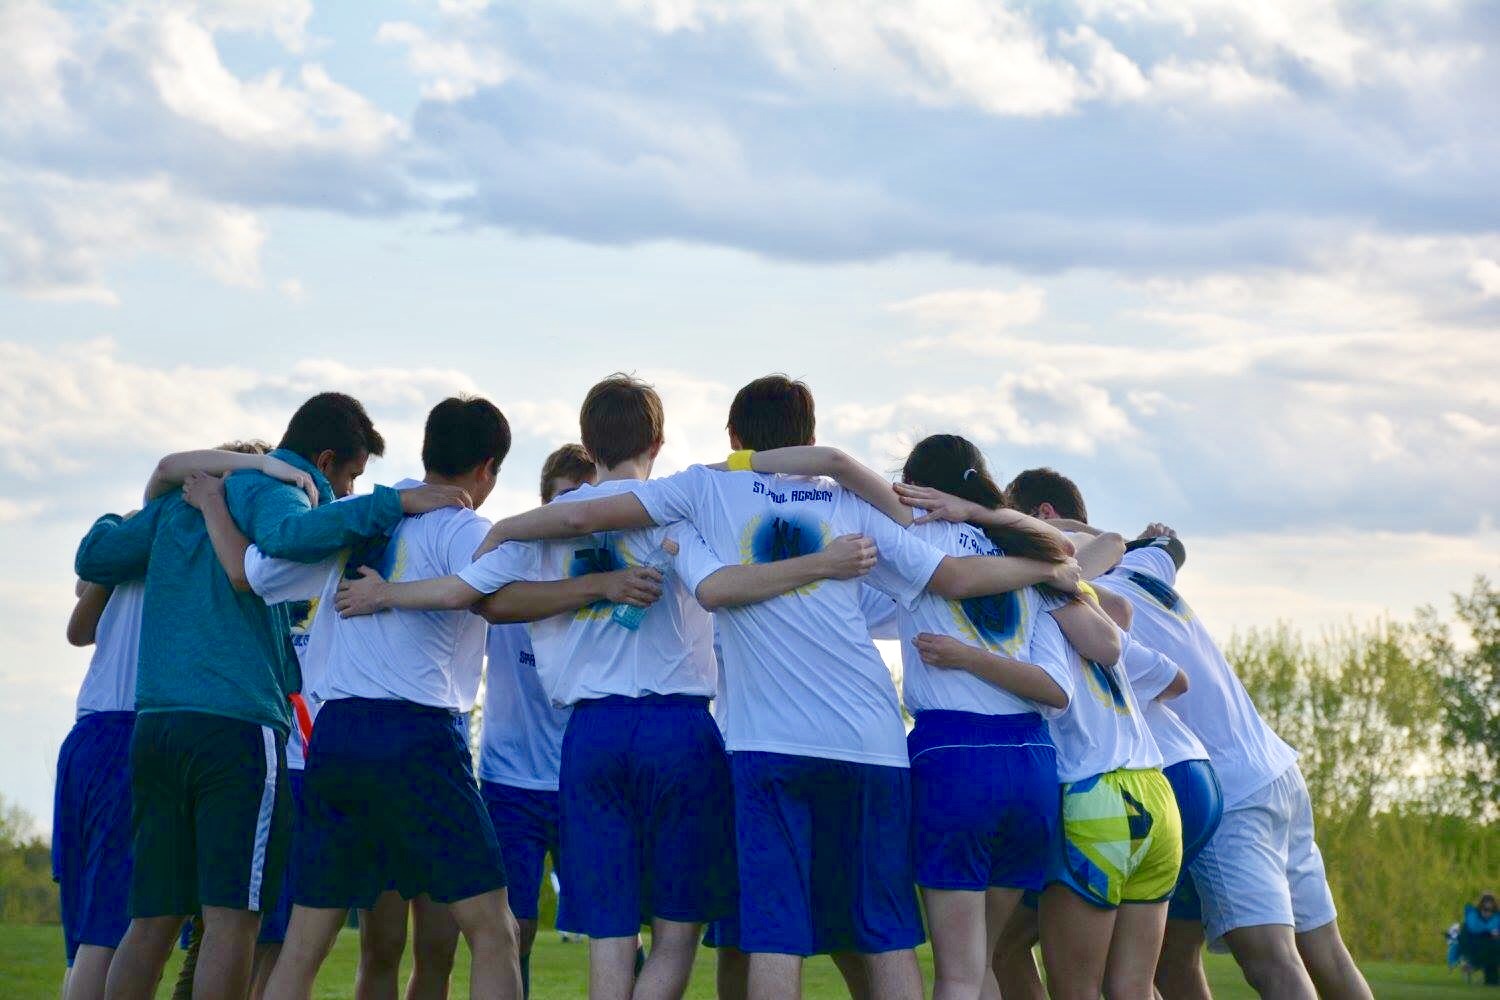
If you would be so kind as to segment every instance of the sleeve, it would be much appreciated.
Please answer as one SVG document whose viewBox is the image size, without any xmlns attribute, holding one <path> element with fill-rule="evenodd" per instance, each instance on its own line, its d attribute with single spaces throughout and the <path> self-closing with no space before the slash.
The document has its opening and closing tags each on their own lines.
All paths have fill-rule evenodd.
<svg viewBox="0 0 1500 1000">
<path fill-rule="evenodd" d="M 900 639 L 898 613 L 898 609 L 894 600 L 880 591 L 867 585 L 862 585 L 860 589 L 860 608 L 871 638 L 879 640 L 895 640 Z"/>
<path fill-rule="evenodd" d="M 100 517 L 83 538 L 75 555 L 74 573 L 81 579 L 105 586 L 113 586 L 144 577 L 161 512 L 168 502 L 180 502 L 180 493 L 174 492 L 154 499 L 135 515 L 125 518 L 111 513 Z"/>
<path fill-rule="evenodd" d="M 540 556 L 541 548 L 539 543 L 510 541 L 505 543 L 471 563 L 457 574 L 462 581 L 481 593 L 490 594 L 513 582 L 532 581 L 538 579 L 540 572 Z"/>
<path fill-rule="evenodd" d="M 681 472 L 659 479 L 646 480 L 632 491 L 655 523 L 659 525 L 665 525 L 692 518 L 707 487 L 702 477 L 715 474 L 703 466 L 695 465 Z"/>
<path fill-rule="evenodd" d="M 268 605 L 301 600 L 310 600 L 321 596 L 330 577 L 341 572 L 348 553 L 343 552 L 317 563 L 306 563 L 270 558 L 253 544 L 247 548 L 245 556 L 245 574 L 252 589 Z"/>
<path fill-rule="evenodd" d="M 466 512 L 455 516 L 456 523 L 448 539 L 446 555 L 446 564 L 448 573 L 457 574 L 474 562 L 474 554 L 483 542 L 492 524 L 488 519 Z"/>
<path fill-rule="evenodd" d="M 866 583 L 893 598 L 899 607 L 910 608 L 925 589 L 935 571 L 946 556 L 943 552 L 900 526 L 863 500 L 841 489 L 838 504 L 847 504 L 859 531 L 872 539 L 877 547 L 877 563 L 865 579 Z"/>
<path fill-rule="evenodd" d="M 1152 548 L 1159 549 L 1167 554 L 1171 559 L 1176 569 L 1180 570 L 1185 562 L 1185 545 L 1179 538 L 1168 536 L 1158 536 L 1154 537 L 1136 539 L 1126 544 L 1126 552 L 1144 548 Z"/>
<path fill-rule="evenodd" d="M 269 557 L 314 563 L 367 539 L 382 535 L 393 529 L 403 516 L 399 491 L 378 485 L 373 493 L 311 508 L 307 495 L 295 487 L 275 481 L 259 472 L 240 472 L 229 476 L 224 486 L 231 515 L 252 542 Z"/>
<path fill-rule="evenodd" d="M 1050 614 L 1039 613 L 1034 624 L 1029 651 L 1029 661 L 1043 670 L 1061 688 L 1071 705 L 1076 691 L 1076 675 L 1073 668 L 1074 654 L 1059 626 Z M 1054 718 L 1066 711 L 1039 705 L 1039 710 L 1046 718 Z"/>
<path fill-rule="evenodd" d="M 1170 586 L 1175 584 L 1178 565 L 1166 549 L 1158 546 L 1144 546 L 1127 550 L 1120 563 L 1120 567 L 1141 572 L 1160 580 Z"/>
<path fill-rule="evenodd" d="M 674 570 L 690 592 L 695 594 L 701 583 L 720 569 L 724 568 L 726 564 L 719 560 L 696 529 L 689 524 L 680 524 L 673 527 L 667 536 L 678 545 L 678 551 L 673 563 Z"/>
<path fill-rule="evenodd" d="M 1142 703 L 1152 701 L 1176 679 L 1179 669 L 1175 661 L 1163 654 L 1133 639 L 1128 632 L 1121 630 L 1122 652 L 1121 659 L 1127 678 L 1138 700 Z"/>
</svg>

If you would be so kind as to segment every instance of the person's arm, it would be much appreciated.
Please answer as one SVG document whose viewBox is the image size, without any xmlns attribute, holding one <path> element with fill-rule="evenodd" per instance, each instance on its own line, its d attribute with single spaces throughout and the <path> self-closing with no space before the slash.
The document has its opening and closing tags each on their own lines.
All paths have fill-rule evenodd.
<svg viewBox="0 0 1500 1000">
<path fill-rule="evenodd" d="M 106 586 L 112 586 L 143 577 L 146 573 L 158 518 L 168 498 L 164 497 L 150 502 L 140 511 L 123 518 L 118 515 L 107 514 L 99 518 L 82 540 L 75 556 L 75 575 L 84 580 Z"/>
<path fill-rule="evenodd" d="M 79 579 L 75 587 L 76 602 L 67 624 L 66 635 L 69 644 L 78 647 L 87 647 L 95 642 L 97 625 L 112 592 L 112 588 Z"/>
<path fill-rule="evenodd" d="M 1126 551 L 1133 551 L 1140 548 L 1159 548 L 1170 557 L 1176 569 L 1180 570 L 1185 562 L 1185 546 L 1171 527 L 1155 521 L 1146 527 L 1138 538 L 1126 544 Z"/>
<path fill-rule="evenodd" d="M 903 506 L 923 509 L 925 513 L 911 523 L 920 524 L 938 520 L 1021 531 L 1058 546 L 1065 553 L 1074 554 L 1074 546 L 1064 533 L 1051 523 L 1016 510 L 1004 507 L 989 508 L 930 487 L 896 483 L 893 488 Z"/>
<path fill-rule="evenodd" d="M 226 498 L 235 521 L 266 556 L 300 562 L 317 562 L 359 542 L 391 532 L 403 515 L 421 514 L 446 506 L 472 506 L 466 492 L 454 486 L 428 485 L 400 491 L 378 485 L 373 493 L 311 509 L 305 495 L 281 484 L 241 473 L 225 480 Z"/>
<path fill-rule="evenodd" d="M 528 622 L 575 610 L 600 601 L 648 606 L 661 596 L 661 573 L 644 566 L 553 581 L 512 581 L 489 594 L 456 575 L 414 581 L 387 582 L 371 567 L 361 567 L 359 579 L 342 581 L 338 591 L 335 607 L 344 618 L 365 615 L 394 608 L 414 610 L 457 610 L 469 608 L 492 623 Z"/>
<path fill-rule="evenodd" d="M 1092 537 L 1089 541 L 1076 548 L 1076 557 L 1084 578 L 1090 580 L 1104 574 L 1118 564 L 1125 551 L 1125 541 L 1120 534 L 1113 532 L 1100 532 Z"/>
<path fill-rule="evenodd" d="M 1069 701 L 1067 693 L 1039 666 L 968 644 L 950 636 L 931 633 L 920 633 L 913 642 L 924 663 L 939 668 L 960 669 L 1018 696 L 1055 709 L 1065 709 Z"/>
<path fill-rule="evenodd" d="M 655 523 L 634 493 L 621 493 L 613 496 L 585 501 L 549 504 L 496 522 L 490 529 L 475 555 L 476 559 L 508 541 L 524 541 L 554 538 L 570 538 L 597 532 L 652 527 Z"/>
<path fill-rule="evenodd" d="M 202 513 L 206 529 L 217 557 L 235 591 L 249 593 L 252 589 L 245 568 L 245 556 L 250 544 L 231 518 L 224 496 L 224 483 L 220 476 L 195 471 L 189 474 L 183 485 L 183 500 Z"/>
<path fill-rule="evenodd" d="M 1122 629 L 1128 631 L 1133 623 L 1134 610 L 1128 599 L 1108 589 L 1095 585 L 1095 591 L 1101 610 Z"/>
<path fill-rule="evenodd" d="M 1105 666 L 1111 666 L 1119 661 L 1123 649 L 1118 627 L 1089 596 L 1081 594 L 1050 612 L 1073 648 L 1085 658 Z"/>
<path fill-rule="evenodd" d="M 1139 701 L 1166 701 L 1179 696 L 1187 691 L 1189 684 L 1187 676 L 1174 660 L 1165 654 L 1131 638 L 1127 633 L 1124 638 L 1120 661 L 1127 679 Z"/>
<path fill-rule="evenodd" d="M 1061 531 L 1069 533 L 1077 533 L 1091 535 L 1098 535 L 1103 533 L 1101 529 L 1096 528 L 1084 522 L 1067 518 L 1053 518 L 1045 522 Z"/>
<path fill-rule="evenodd" d="M 153 471 L 145 490 L 145 500 L 149 501 L 184 484 L 193 473 L 203 473 L 221 477 L 236 471 L 255 470 L 280 481 L 296 487 L 306 493 L 312 506 L 317 506 L 319 499 L 316 483 L 311 475 L 269 454 L 247 454 L 214 449 L 169 454 L 161 459 Z"/>
<path fill-rule="evenodd" d="M 910 525 L 913 516 L 911 509 L 902 503 L 889 480 L 838 448 L 815 446 L 795 446 L 755 452 L 751 455 L 751 469 L 757 472 L 792 475 L 829 477 L 901 525 Z"/>
<path fill-rule="evenodd" d="M 1189 687 L 1189 682 L 1185 672 L 1179 668 L 1170 683 L 1158 693 L 1155 700 L 1162 701 L 1173 699 L 1185 693 Z"/>
<path fill-rule="evenodd" d="M 868 573 L 875 564 L 877 556 L 875 544 L 865 536 L 854 534 L 838 537 L 818 552 L 765 564 L 726 564 L 698 583 L 695 594 L 701 606 L 710 611 L 762 602 L 824 579 L 851 579 Z"/>
<path fill-rule="evenodd" d="M 927 583 L 928 591 L 941 597 L 958 600 L 1017 590 L 1032 586 L 1045 585 L 1066 594 L 1076 593 L 1081 576 L 1078 563 L 1071 558 L 1058 563 L 1015 557 L 985 556 L 947 557 L 943 559 Z"/>
</svg>

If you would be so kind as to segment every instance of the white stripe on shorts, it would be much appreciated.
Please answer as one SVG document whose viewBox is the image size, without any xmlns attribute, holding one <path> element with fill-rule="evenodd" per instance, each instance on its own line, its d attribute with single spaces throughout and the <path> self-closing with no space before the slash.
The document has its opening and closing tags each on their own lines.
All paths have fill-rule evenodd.
<svg viewBox="0 0 1500 1000">
<path fill-rule="evenodd" d="M 261 893 L 264 877 L 265 860 L 274 810 L 278 777 L 276 743 L 274 732 L 266 726 L 261 726 L 265 759 L 265 778 L 258 815 L 252 854 L 248 891 L 247 910 L 258 912 L 261 908 Z"/>
</svg>

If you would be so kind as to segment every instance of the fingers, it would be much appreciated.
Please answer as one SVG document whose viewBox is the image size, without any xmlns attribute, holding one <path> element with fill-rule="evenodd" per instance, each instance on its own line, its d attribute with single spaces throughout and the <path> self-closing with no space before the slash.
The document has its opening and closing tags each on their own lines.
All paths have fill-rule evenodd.
<svg viewBox="0 0 1500 1000">
<path fill-rule="evenodd" d="M 377 569 L 367 565 L 359 566 L 359 573 L 361 578 L 366 580 L 383 581 L 383 578 Z M 341 591 L 350 584 L 346 581 L 340 588 Z"/>
<path fill-rule="evenodd" d="M 913 519 L 913 524 L 924 524 L 941 519 L 938 513 L 929 511 L 920 516 Z M 903 496 L 902 501 L 909 506 L 919 506 L 909 500 Z"/>
<path fill-rule="evenodd" d="M 319 503 L 320 499 L 317 486 L 313 478 L 305 473 L 300 473 L 300 486 L 307 493 L 311 507 L 317 507 Z"/>
<path fill-rule="evenodd" d="M 680 549 L 677 543 L 671 539 L 667 539 L 662 542 L 661 548 L 670 555 L 675 556 L 679 553 Z"/>
</svg>

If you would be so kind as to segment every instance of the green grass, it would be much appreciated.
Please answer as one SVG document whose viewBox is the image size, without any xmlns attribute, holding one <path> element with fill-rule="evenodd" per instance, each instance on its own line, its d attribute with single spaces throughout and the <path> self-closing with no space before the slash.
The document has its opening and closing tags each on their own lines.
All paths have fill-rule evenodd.
<svg viewBox="0 0 1500 1000">
<path fill-rule="evenodd" d="M 0 925 L 0 996 L 8 1000 L 56 1000 L 64 968 L 59 928 L 45 926 Z M 1466 987 L 1460 977 L 1440 966 L 1375 962 L 1364 966 L 1376 996 L 1384 1000 L 1441 1000 L 1445 998 L 1480 1000 L 1486 995 L 1480 986 Z M 532 964 L 533 994 L 538 999 L 584 997 L 586 944 L 560 942 L 552 931 L 540 934 Z M 345 931 L 321 974 L 316 994 L 317 998 L 351 998 L 358 944 L 355 932 Z M 1230 959 L 1209 955 L 1208 966 L 1216 997 L 1226 1000 L 1253 997 Z M 807 963 L 805 996 L 810 1000 L 845 996 L 840 979 L 828 960 L 817 959 Z M 701 950 L 689 995 L 696 1000 L 713 998 L 713 953 Z M 460 945 L 452 993 L 455 1000 L 467 998 L 467 951 Z M 174 981 L 181 955 L 175 953 L 164 982 Z M 920 951 L 926 977 L 930 983 L 930 952 L 925 948 Z M 159 995 L 167 996 L 170 990 L 164 986 Z"/>
</svg>

